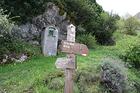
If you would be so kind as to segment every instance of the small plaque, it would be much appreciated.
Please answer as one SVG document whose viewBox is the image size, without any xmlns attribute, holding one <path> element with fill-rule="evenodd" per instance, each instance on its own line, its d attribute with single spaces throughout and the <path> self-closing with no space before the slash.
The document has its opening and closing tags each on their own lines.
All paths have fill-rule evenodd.
<svg viewBox="0 0 140 93">
<path fill-rule="evenodd" d="M 88 50 L 87 46 L 83 44 L 75 43 L 67 41 L 62 41 L 60 47 L 61 51 L 67 53 L 75 54 L 79 54 L 85 56 L 87 56 L 88 52 Z"/>
</svg>

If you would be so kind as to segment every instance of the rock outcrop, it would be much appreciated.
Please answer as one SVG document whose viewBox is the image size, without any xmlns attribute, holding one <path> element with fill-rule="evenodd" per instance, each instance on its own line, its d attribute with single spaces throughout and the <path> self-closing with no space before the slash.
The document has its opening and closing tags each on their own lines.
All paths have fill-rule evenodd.
<svg viewBox="0 0 140 93">
<path fill-rule="evenodd" d="M 47 4 L 47 7 L 44 13 L 43 14 L 36 17 L 32 19 L 32 22 L 24 24 L 24 25 L 19 26 L 15 26 L 12 30 L 12 35 L 13 35 L 18 38 L 22 39 L 33 44 L 39 44 L 41 39 L 41 34 L 44 29 L 49 25 L 52 25 L 57 27 L 59 31 L 59 40 L 66 39 L 66 28 L 69 23 L 69 20 L 66 20 L 66 13 L 63 13 L 65 14 L 61 16 L 59 13 L 59 8 L 54 4 L 50 2 L 50 3 Z"/>
</svg>

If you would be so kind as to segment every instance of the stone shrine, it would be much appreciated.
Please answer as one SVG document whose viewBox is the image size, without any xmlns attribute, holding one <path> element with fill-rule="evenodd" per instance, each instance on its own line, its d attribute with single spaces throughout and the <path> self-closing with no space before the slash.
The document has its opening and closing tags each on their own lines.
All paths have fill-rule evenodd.
<svg viewBox="0 0 140 93">
<path fill-rule="evenodd" d="M 45 28 L 44 32 L 42 32 L 42 51 L 44 56 L 56 56 L 57 54 L 58 39 L 58 29 L 54 26 L 49 26 Z"/>
</svg>

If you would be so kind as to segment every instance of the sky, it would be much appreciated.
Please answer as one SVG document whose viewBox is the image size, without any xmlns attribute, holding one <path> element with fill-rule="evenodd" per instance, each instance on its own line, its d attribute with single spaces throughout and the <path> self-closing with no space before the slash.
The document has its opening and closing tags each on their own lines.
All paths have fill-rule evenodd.
<svg viewBox="0 0 140 93">
<path fill-rule="evenodd" d="M 120 15 L 121 16 L 126 16 L 124 15 L 128 13 L 133 16 L 137 13 L 140 12 L 140 0 L 96 0 L 98 4 L 102 6 L 105 11 L 112 12 Z"/>
</svg>

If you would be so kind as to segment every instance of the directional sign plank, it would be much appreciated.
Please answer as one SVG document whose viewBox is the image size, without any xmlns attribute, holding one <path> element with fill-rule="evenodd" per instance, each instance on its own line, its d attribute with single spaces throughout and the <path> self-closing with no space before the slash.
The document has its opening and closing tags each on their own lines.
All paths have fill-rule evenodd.
<svg viewBox="0 0 140 93">
<path fill-rule="evenodd" d="M 79 54 L 85 56 L 87 56 L 88 52 L 88 49 L 86 45 L 72 42 L 66 41 L 62 41 L 60 47 L 61 51 L 67 53 L 75 54 Z"/>
<path fill-rule="evenodd" d="M 71 69 L 75 69 L 75 63 L 72 58 L 67 58 L 63 57 L 65 58 L 57 58 L 56 63 L 55 61 L 56 68 L 61 69 L 67 69 L 65 68 Z"/>
<path fill-rule="evenodd" d="M 55 61 L 56 68 L 61 69 L 65 69 L 66 67 L 66 63 L 67 65 L 68 59 L 66 58 L 57 58 L 56 63 Z"/>
</svg>

